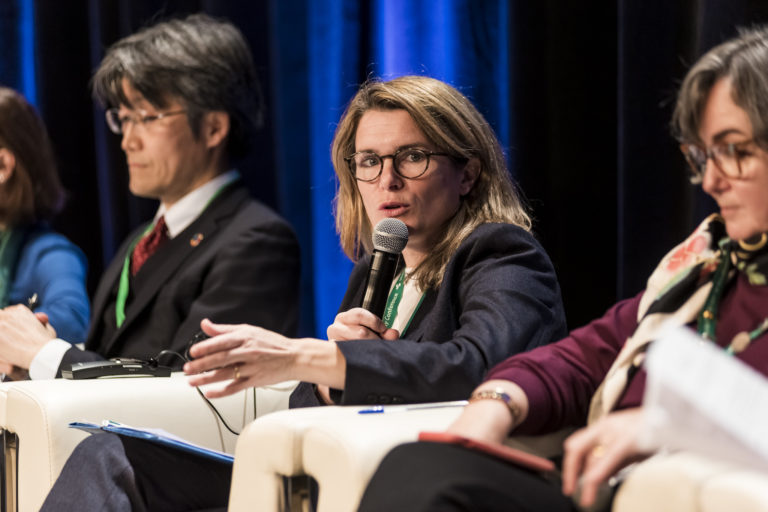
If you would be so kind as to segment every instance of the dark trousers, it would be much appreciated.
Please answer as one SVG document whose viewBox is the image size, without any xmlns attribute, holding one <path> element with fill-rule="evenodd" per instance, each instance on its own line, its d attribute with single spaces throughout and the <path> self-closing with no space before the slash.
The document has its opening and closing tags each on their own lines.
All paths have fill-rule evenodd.
<svg viewBox="0 0 768 512">
<path fill-rule="evenodd" d="M 230 488 L 232 468 L 230 464 L 215 461 L 145 441 L 106 433 L 93 435 L 81 442 L 70 457 L 42 507 L 41 511 L 201 511 L 226 510 Z"/>
<path fill-rule="evenodd" d="M 369 484 L 362 499 L 359 512 L 388 511 L 430 511 L 569 512 L 575 510 L 570 499 L 561 493 L 559 479 L 549 478 L 494 457 L 455 445 L 422 442 L 406 444 L 397 447 L 385 457 Z"/>
</svg>

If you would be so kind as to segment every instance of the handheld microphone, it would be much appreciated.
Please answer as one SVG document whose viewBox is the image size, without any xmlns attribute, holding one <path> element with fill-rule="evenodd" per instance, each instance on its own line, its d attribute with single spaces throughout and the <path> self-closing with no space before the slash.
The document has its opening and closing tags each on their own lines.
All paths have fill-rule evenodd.
<svg viewBox="0 0 768 512">
<path fill-rule="evenodd" d="M 400 220 L 393 218 L 385 218 L 376 224 L 372 238 L 374 249 L 372 256 L 363 298 L 362 307 L 381 318 L 386 307 L 386 303 L 401 253 L 408 241 L 408 230 L 406 225 Z"/>
</svg>

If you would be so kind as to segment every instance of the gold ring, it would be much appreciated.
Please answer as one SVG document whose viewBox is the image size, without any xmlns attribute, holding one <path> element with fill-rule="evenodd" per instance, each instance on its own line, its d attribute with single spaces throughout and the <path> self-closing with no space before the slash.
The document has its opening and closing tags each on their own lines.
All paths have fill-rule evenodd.
<svg viewBox="0 0 768 512">
<path fill-rule="evenodd" d="M 240 379 L 239 365 L 234 365 L 233 369 L 234 375 L 235 380 Z"/>
<path fill-rule="evenodd" d="M 594 446 L 590 453 L 591 457 L 596 458 L 600 458 L 604 456 L 605 452 L 605 446 L 601 444 L 597 444 L 599 445 Z"/>
</svg>

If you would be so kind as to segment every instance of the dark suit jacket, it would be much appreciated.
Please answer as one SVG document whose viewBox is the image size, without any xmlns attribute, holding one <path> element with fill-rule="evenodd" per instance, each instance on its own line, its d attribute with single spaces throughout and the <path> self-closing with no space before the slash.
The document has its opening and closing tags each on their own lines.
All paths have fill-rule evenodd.
<svg viewBox="0 0 768 512">
<path fill-rule="evenodd" d="M 204 317 L 219 323 L 246 323 L 258 325 L 290 336 L 295 333 L 298 318 L 300 262 L 298 244 L 289 225 L 271 210 L 250 198 L 246 189 L 237 183 L 223 190 L 193 223 L 177 236 L 163 244 L 132 279 L 125 321 L 118 330 L 115 318 L 115 298 L 123 262 L 132 243 L 147 227 L 143 226 L 132 233 L 121 247 L 100 281 L 93 303 L 93 322 L 83 352 L 75 347 L 66 352 L 59 371 L 74 362 L 97 360 L 117 356 L 147 359 L 166 349 L 184 354 L 189 341 L 200 329 L 200 322 Z M 181 366 L 181 359 L 162 359 L 163 364 Z"/>
<path fill-rule="evenodd" d="M 338 404 L 378 404 L 441 401 L 467 398 L 490 368 L 511 355 L 560 339 L 567 333 L 565 316 L 555 271 L 546 253 L 529 232 L 511 224 L 485 224 L 478 227 L 461 245 L 449 262 L 442 282 L 437 290 L 429 290 L 414 316 L 404 339 L 384 342 L 365 340 L 337 342 L 346 360 L 345 390 L 332 396 Z M 340 309 L 344 311 L 361 304 L 370 258 L 366 257 L 357 263 L 351 274 L 348 288 Z M 291 407 L 319 405 L 309 386 L 302 383 L 291 398 Z"/>
</svg>

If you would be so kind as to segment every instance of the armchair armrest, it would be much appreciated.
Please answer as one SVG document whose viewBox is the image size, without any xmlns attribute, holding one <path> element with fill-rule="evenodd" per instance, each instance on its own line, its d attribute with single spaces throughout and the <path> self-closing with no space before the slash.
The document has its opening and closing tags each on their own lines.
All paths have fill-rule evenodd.
<svg viewBox="0 0 768 512">
<path fill-rule="evenodd" d="M 637 465 L 619 488 L 613 504 L 613 512 L 638 512 L 651 510 L 661 512 L 729 512 L 735 510 L 742 512 L 755 512 L 768 510 L 768 473 L 758 471 L 690 452 L 680 452 L 669 455 L 659 455 Z"/>
<path fill-rule="evenodd" d="M 211 409 L 180 373 L 168 378 L 129 378 L 76 381 L 65 380 L 33 381 L 7 383 L 0 386 L 0 428 L 17 436 L 17 468 L 7 467 L 6 477 L 16 479 L 18 510 L 38 510 L 73 448 L 88 434 L 67 427 L 68 423 L 79 420 L 98 422 L 108 419 L 136 426 L 161 428 L 197 444 L 232 453 L 237 436 L 227 431 Z M 242 392 L 232 396 L 211 401 L 229 424 L 238 431 L 254 418 L 272 411 L 287 408 L 288 398 L 296 383 L 291 382 Z M 10 493 L 5 495 L 7 510 L 14 510 L 14 496 Z"/>
<path fill-rule="evenodd" d="M 463 402 L 447 402 L 424 408 L 418 405 L 388 406 L 382 414 L 359 414 L 361 406 L 331 407 L 320 407 L 279 412 L 260 419 L 251 424 L 238 440 L 229 505 L 232 512 L 251 510 L 278 511 L 284 508 L 283 477 L 309 475 L 315 478 L 319 485 L 318 512 L 339 512 L 356 510 L 368 482 L 383 457 L 396 445 L 416 440 L 420 431 L 445 430 L 461 412 Z M 531 438 L 512 438 L 511 445 L 542 456 L 550 456 L 560 453 L 563 439 L 568 432 L 560 432 L 552 436 L 543 436 L 534 441 L 534 450 L 530 445 Z"/>
</svg>

